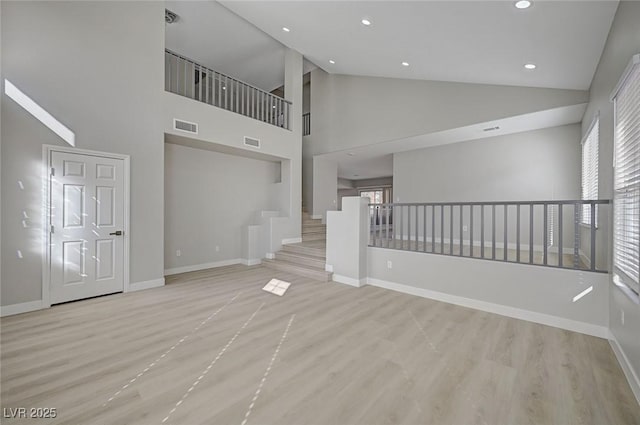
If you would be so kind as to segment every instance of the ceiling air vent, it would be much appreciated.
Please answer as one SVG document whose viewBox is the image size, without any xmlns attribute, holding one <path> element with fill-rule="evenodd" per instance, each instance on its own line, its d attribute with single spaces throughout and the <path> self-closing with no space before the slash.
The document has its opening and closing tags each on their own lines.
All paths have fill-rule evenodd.
<svg viewBox="0 0 640 425">
<path fill-rule="evenodd" d="M 255 148 L 260 148 L 260 140 L 258 139 L 246 136 L 244 138 L 244 144 Z"/>
<path fill-rule="evenodd" d="M 174 129 L 177 130 L 188 132 L 194 134 L 198 134 L 198 124 L 185 121 L 184 120 L 174 119 Z"/>
</svg>

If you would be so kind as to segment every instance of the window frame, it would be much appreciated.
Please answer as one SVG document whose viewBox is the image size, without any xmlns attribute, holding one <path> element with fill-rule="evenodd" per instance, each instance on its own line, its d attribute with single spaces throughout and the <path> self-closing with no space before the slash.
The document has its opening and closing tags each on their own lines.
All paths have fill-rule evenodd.
<svg viewBox="0 0 640 425">
<path fill-rule="evenodd" d="M 600 117 L 598 112 L 593 119 L 581 142 L 581 200 L 594 200 L 599 199 L 599 165 Z M 591 226 L 591 209 L 589 205 L 583 205 L 580 217 L 580 223 L 585 226 Z M 598 227 L 598 212 L 597 205 L 594 220 L 596 227 Z M 593 168 L 594 172 L 588 173 L 585 168 Z M 595 138 L 591 137 L 596 129 Z M 585 183 L 585 177 L 591 180 Z M 590 145 L 595 141 L 595 146 Z"/>
<path fill-rule="evenodd" d="M 617 99 L 622 90 L 626 88 L 630 78 L 637 72 L 638 83 L 640 83 L 640 54 L 636 54 L 632 58 L 611 95 L 610 100 L 614 105 L 614 127 L 613 190 L 613 222 L 612 273 L 613 283 L 622 290 L 636 303 L 640 304 L 640 278 L 636 281 L 622 269 L 618 267 L 616 250 L 617 244 L 616 232 L 617 220 L 617 205 L 616 201 L 622 193 L 623 195 L 636 190 L 640 190 L 640 182 L 625 185 L 621 188 L 617 186 L 617 177 L 616 173 L 617 159 L 617 154 L 620 148 L 620 143 L 618 127 L 618 109 Z M 638 259 L 638 268 L 640 272 L 640 259 Z M 632 221 L 635 216 L 631 216 Z"/>
</svg>

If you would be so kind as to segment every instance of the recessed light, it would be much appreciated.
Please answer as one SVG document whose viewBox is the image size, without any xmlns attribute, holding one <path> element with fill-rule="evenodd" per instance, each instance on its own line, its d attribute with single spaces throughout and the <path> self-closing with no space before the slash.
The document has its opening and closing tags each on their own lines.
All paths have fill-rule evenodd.
<svg viewBox="0 0 640 425">
<path fill-rule="evenodd" d="M 290 32 L 290 29 L 286 27 L 282 27 L 282 30 L 285 32 Z"/>
<path fill-rule="evenodd" d="M 515 7 L 519 9 L 526 9 L 530 7 L 532 3 L 530 0 L 520 0 L 515 3 Z"/>
<path fill-rule="evenodd" d="M 361 20 L 361 23 L 366 26 L 370 26 L 371 25 L 371 21 L 365 18 Z"/>
<path fill-rule="evenodd" d="M 402 62 L 401 64 L 406 67 L 410 66 L 409 65 L 409 63 L 407 62 Z"/>
<path fill-rule="evenodd" d="M 349 156 L 354 156 L 355 154 L 356 153 L 350 152 L 346 154 Z"/>
<path fill-rule="evenodd" d="M 525 68 L 529 70 L 537 69 L 536 68 L 537 66 L 535 64 L 531 63 L 528 63 L 524 65 Z"/>
<path fill-rule="evenodd" d="M 335 64 L 335 61 L 330 59 L 329 62 L 331 64 Z"/>
<path fill-rule="evenodd" d="M 359 175 L 357 174 L 352 175 L 355 177 L 359 177 Z"/>
</svg>

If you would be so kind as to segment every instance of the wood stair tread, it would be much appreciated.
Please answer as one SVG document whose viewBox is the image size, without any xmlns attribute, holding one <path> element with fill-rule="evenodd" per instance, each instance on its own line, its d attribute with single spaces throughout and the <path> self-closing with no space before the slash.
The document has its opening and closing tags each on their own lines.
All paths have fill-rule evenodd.
<svg viewBox="0 0 640 425">
<path fill-rule="evenodd" d="M 306 266 L 291 262 L 282 260 L 277 260 L 267 259 L 262 261 L 266 267 L 285 272 L 287 272 L 313 278 L 318 280 L 327 282 L 331 280 L 333 273 L 325 271 L 324 269 L 318 267 Z"/>
</svg>

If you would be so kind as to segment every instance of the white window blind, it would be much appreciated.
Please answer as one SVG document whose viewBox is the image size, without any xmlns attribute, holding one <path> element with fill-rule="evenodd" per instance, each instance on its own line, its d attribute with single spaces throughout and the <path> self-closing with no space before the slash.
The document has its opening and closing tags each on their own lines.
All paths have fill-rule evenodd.
<svg viewBox="0 0 640 425">
<path fill-rule="evenodd" d="M 598 199 L 598 162 L 599 140 L 599 118 L 596 117 L 585 137 L 582 144 L 582 200 L 593 200 Z M 582 224 L 591 225 L 591 209 L 590 205 L 584 205 L 582 209 Z"/>
<path fill-rule="evenodd" d="M 640 67 L 637 54 L 630 71 L 626 74 L 614 98 L 615 114 L 614 209 L 614 280 L 623 283 L 637 293 L 640 292 L 639 284 L 640 264 Z"/>
</svg>

